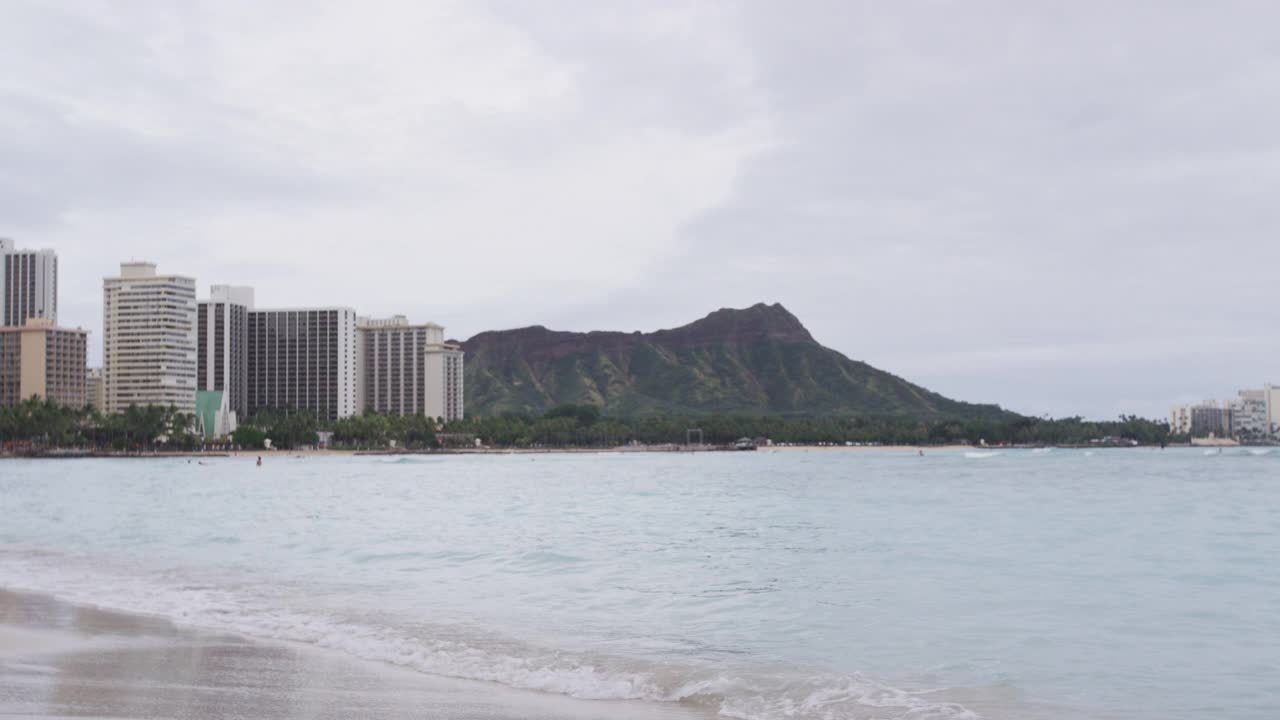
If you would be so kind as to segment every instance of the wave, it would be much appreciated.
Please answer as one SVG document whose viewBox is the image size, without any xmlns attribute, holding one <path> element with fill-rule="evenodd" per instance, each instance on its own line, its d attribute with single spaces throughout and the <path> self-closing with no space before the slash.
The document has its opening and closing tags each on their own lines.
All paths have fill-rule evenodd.
<svg viewBox="0 0 1280 720">
<path fill-rule="evenodd" d="M 1256 456 L 1264 456 L 1268 455 L 1272 453 L 1273 449 L 1269 448 L 1256 448 L 1247 450 L 1249 455 Z"/>
<path fill-rule="evenodd" d="M 982 459 L 994 457 L 1001 455 L 1001 452 L 993 451 L 984 452 L 974 451 L 968 451 L 964 453 L 964 458 L 975 459 Z"/>
<path fill-rule="evenodd" d="M 895 720 L 981 720 L 977 714 L 960 705 L 930 698 L 936 691 L 908 691 L 857 673 L 805 672 L 794 669 L 749 665 L 721 666 L 684 660 L 673 662 L 534 646 L 506 636 L 459 625 L 433 625 L 375 616 L 355 616 L 287 609 L 289 597 L 268 595 L 250 596 L 229 588 L 262 588 L 257 583 L 225 582 L 217 585 L 193 580 L 180 570 L 133 572 L 106 571 L 100 559 L 49 552 L 0 548 L 0 587 L 44 593 L 72 602 L 118 611 L 162 617 L 186 626 L 265 639 L 304 643 L 364 660 L 391 664 L 442 677 L 493 682 L 512 687 L 593 700 L 624 700 L 679 703 L 740 720 L 812 720 L 837 718 Z"/>
<path fill-rule="evenodd" d="M 1052 452 L 1054 448 L 1048 447 L 1041 448 L 1035 448 L 1031 450 L 1032 454 L 1046 454 Z"/>
<path fill-rule="evenodd" d="M 383 464 L 417 464 L 435 462 L 435 458 L 431 458 L 408 456 L 386 456 L 379 459 L 379 462 Z"/>
</svg>

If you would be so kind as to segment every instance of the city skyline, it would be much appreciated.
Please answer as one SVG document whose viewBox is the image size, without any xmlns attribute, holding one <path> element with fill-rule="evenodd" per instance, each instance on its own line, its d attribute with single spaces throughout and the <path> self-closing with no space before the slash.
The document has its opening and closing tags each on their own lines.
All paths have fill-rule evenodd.
<svg viewBox="0 0 1280 720">
<path fill-rule="evenodd" d="M 0 117 L 0 233 L 30 247 L 55 247 L 67 258 L 60 321 L 94 327 L 96 286 L 122 256 L 144 257 L 210 282 L 235 281 L 264 288 L 263 305 L 322 305 L 330 294 L 375 316 L 403 313 L 444 323 L 460 340 L 485 330 L 539 324 L 566 330 L 656 330 L 719 307 L 781 301 L 826 345 L 945 394 L 1031 414 L 1163 417 L 1170 404 L 1226 395 L 1255 378 L 1278 382 L 1273 269 L 1280 260 L 1275 129 L 1280 111 L 1269 70 L 1280 57 L 1268 33 L 1280 10 L 1265 6 L 1062 8 L 1056 12 L 984 2 L 944 7 L 700 3 L 693 7 L 575 8 L 562 13 L 504 2 L 483 5 L 318 6 L 305 14 L 235 3 L 113 7 L 54 3 L 8 5 L 0 11 L 6 113 Z M 1211 279 L 1231 292 L 1191 292 Z"/>
<path fill-rule="evenodd" d="M 1170 408 L 1188 407 L 1202 404 L 1209 398 L 1230 396 L 1246 385 L 1259 384 L 1256 379 L 1218 378 L 1215 385 L 1223 390 L 1200 392 L 1180 387 L 1169 403 L 1161 407 L 1153 407 L 1149 412 L 1133 409 L 1122 409 L 1120 414 L 1136 414 L 1154 419 L 1170 420 Z M 207 303 L 227 300 L 223 293 L 229 290 L 248 291 L 251 306 L 256 305 L 256 288 L 251 286 L 231 286 L 221 282 L 205 283 L 198 277 L 187 275 L 196 281 L 196 301 L 203 308 Z M 85 328 L 88 332 L 88 365 L 90 369 L 102 367 L 102 326 L 100 321 L 96 327 L 90 322 L 60 323 L 66 327 Z M 59 264 L 61 256 L 56 249 L 27 247 L 11 238 L 3 238 L 8 248 L 15 252 L 30 255 L 40 254 L 47 255 L 52 259 L 55 279 L 62 272 L 63 266 Z M 290 301 L 286 300 L 259 310 L 288 311 L 308 310 L 317 307 Z M 352 303 L 341 302 L 336 305 L 321 303 L 323 307 L 349 308 L 362 319 L 380 316 Z M 133 257 L 128 261 L 122 262 L 117 259 L 117 271 L 122 264 L 156 265 L 148 261 L 140 261 Z M 996 402 L 988 398 L 958 398 L 973 402 Z M 447 336 L 460 342 L 482 330 L 460 336 Z M 384 314 L 389 317 L 403 319 L 403 313 L 394 311 Z M 1066 413 L 1038 413 L 1056 417 L 1067 417 Z M 1264 376 L 1262 384 L 1270 384 L 1271 376 Z M 425 325 L 436 325 L 435 320 L 426 320 Z M 612 330 L 617 328 L 587 328 L 591 330 L 607 329 Z M 102 308 L 98 307 L 98 317 L 102 318 Z M 897 373 L 896 368 L 882 368 L 889 371 Z M 909 377 L 906 379 L 919 382 L 919 378 Z M 1016 407 L 1006 407 L 1017 412 L 1022 412 Z M 274 297 L 277 293 L 269 293 L 268 297 Z M 548 324 L 541 321 L 530 324 Z M 108 274 L 103 280 L 113 277 Z M 57 293 L 54 297 L 56 309 Z M 486 328 L 490 330 L 503 328 Z"/>
<path fill-rule="evenodd" d="M 330 422 L 368 412 L 460 420 L 464 418 L 464 351 L 444 339 L 444 327 L 434 322 L 411 326 L 403 314 L 380 320 L 358 315 L 351 306 L 264 308 L 257 306 L 253 286 L 213 284 L 202 300 L 194 276 L 159 272 L 157 262 L 131 260 L 119 263 L 119 273 L 103 277 L 101 301 L 102 356 L 99 364 L 89 364 L 87 329 L 58 327 L 59 255 L 52 249 L 28 250 L 0 237 L 0 385 L 0 407 L 10 407 L 37 396 L 78 410 L 87 404 L 113 415 L 135 406 L 171 407 L 183 412 L 194 411 L 205 436 L 224 436 L 263 412 L 296 409 L 311 411 L 320 421 Z"/>
</svg>

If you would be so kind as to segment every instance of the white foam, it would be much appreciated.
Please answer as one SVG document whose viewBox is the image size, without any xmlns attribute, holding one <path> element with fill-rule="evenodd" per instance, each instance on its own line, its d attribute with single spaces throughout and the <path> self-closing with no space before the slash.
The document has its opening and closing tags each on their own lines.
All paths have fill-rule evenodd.
<svg viewBox="0 0 1280 720">
<path fill-rule="evenodd" d="M 289 609 L 282 590 L 256 584 L 200 582 L 181 570 L 149 571 L 115 568 L 97 558 L 0 548 L 0 586 L 50 594 L 68 601 L 119 611 L 165 617 L 183 625 L 267 639 L 305 643 L 372 661 L 388 663 L 439 676 L 494 682 L 513 687 L 596 700 L 632 700 L 685 703 L 710 709 L 724 717 L 757 720 L 877 717 L 919 720 L 973 720 L 979 716 L 958 705 L 929 701 L 923 694 L 905 690 L 856 674 L 817 673 L 812 675 L 755 666 L 721 667 L 684 662 L 676 664 L 539 647 L 457 626 L 392 625 L 376 618 L 355 618 Z M 254 588 L 254 595 L 244 595 L 227 587 Z"/>
<path fill-rule="evenodd" d="M 983 452 L 973 451 L 968 451 L 964 453 L 964 457 L 971 459 L 982 459 L 994 457 L 1001 455 L 1002 453 L 994 451 Z"/>
</svg>

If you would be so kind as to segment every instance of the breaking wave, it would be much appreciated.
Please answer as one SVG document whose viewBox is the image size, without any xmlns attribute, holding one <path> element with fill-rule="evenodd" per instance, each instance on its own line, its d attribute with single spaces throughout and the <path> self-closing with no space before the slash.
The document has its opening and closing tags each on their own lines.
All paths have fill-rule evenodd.
<svg viewBox="0 0 1280 720">
<path fill-rule="evenodd" d="M 670 662 L 537 646 L 467 626 L 398 622 L 394 618 L 292 610 L 284 597 L 274 597 L 258 583 L 198 581 L 180 570 L 119 572 L 85 556 L 0 548 L 0 587 L 50 594 L 64 600 L 118 611 L 162 617 L 182 625 L 264 639 L 304 643 L 364 660 L 391 664 L 442 677 L 493 682 L 512 687 L 593 700 L 628 700 L 683 704 L 742 720 L 872 720 L 979 720 L 979 716 L 963 706 L 930 698 L 933 692 L 904 690 L 857 673 L 804 672 L 796 669 L 752 665 L 722 666 L 681 660 Z"/>
</svg>

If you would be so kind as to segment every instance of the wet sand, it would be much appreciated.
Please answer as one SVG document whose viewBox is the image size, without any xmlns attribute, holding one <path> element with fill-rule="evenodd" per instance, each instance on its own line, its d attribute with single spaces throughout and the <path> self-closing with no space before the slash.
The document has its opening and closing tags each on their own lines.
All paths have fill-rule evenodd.
<svg viewBox="0 0 1280 720">
<path fill-rule="evenodd" d="M 562 719 L 577 720 L 690 720 L 709 717 L 683 706 L 648 703 L 589 701 L 512 689 L 492 684 L 439 678 L 376 663 L 363 662 L 307 646 L 264 642 L 179 628 L 165 620 L 124 614 L 64 603 L 49 597 L 0 590 L 0 717 L 49 718 L 209 719 L 218 718 L 306 719 L 387 718 L 436 718 L 446 720 Z"/>
</svg>

